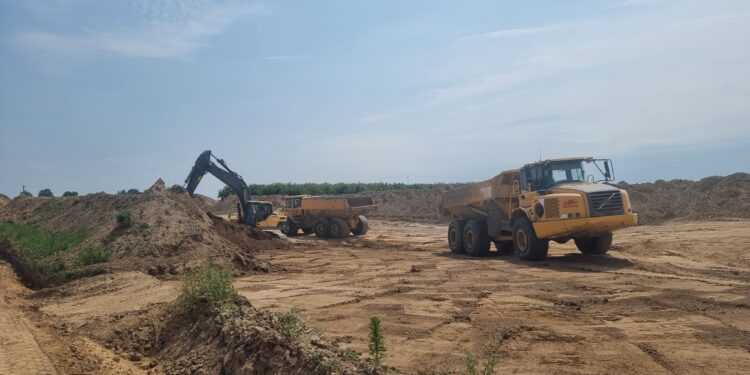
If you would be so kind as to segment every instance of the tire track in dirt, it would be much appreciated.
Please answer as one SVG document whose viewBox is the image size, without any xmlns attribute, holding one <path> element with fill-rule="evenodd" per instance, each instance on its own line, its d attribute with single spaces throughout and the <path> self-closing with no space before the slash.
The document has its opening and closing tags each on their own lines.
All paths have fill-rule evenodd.
<svg viewBox="0 0 750 375">
<path fill-rule="evenodd" d="M 12 296 L 8 294 L 14 289 L 12 285 L 18 282 L 14 279 L 8 279 L 13 276 L 13 271 L 7 263 L 0 261 L 0 301 L 3 301 L 0 305 L 0 374 L 54 374 L 58 373 L 50 360 L 39 345 L 34 334 L 34 328 L 25 317 L 23 311 L 14 304 Z"/>
</svg>

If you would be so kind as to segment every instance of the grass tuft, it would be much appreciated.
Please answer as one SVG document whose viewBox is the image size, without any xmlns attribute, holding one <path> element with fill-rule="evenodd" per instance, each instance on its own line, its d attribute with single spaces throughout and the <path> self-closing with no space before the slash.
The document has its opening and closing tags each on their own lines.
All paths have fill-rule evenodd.
<svg viewBox="0 0 750 375">
<path fill-rule="evenodd" d="M 182 308 L 189 311 L 195 309 L 203 298 L 205 299 L 216 307 L 221 307 L 233 302 L 239 297 L 232 284 L 232 274 L 229 266 L 210 263 L 189 271 L 183 276 L 183 283 L 179 299 L 179 303 Z"/>
<path fill-rule="evenodd" d="M 301 310 L 297 307 L 292 307 L 289 312 L 279 315 L 278 322 L 278 327 L 280 331 L 284 336 L 295 339 L 300 337 L 308 333 L 311 331 L 304 317 L 301 316 Z"/>
<path fill-rule="evenodd" d="M 101 263 L 105 263 L 111 261 L 111 253 L 103 249 L 93 246 L 89 246 L 77 253 L 75 260 L 75 264 L 79 266 L 84 266 Z"/>
<path fill-rule="evenodd" d="M 125 229 L 132 227 L 134 220 L 131 212 L 127 210 L 123 211 L 121 211 L 116 214 L 116 219 L 118 227 L 118 228 Z"/>
</svg>

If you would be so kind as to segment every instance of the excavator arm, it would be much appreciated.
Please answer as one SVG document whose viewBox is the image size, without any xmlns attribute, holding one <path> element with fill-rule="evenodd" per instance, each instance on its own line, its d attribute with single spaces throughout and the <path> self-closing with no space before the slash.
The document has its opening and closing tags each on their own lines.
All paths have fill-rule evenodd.
<svg viewBox="0 0 750 375">
<path fill-rule="evenodd" d="M 185 181 L 186 189 L 190 195 L 192 195 L 203 177 L 208 172 L 231 188 L 239 198 L 240 205 L 242 212 L 241 222 L 252 226 L 256 226 L 255 211 L 251 206 L 249 190 L 247 185 L 243 178 L 238 174 L 230 169 L 223 160 L 215 157 L 210 150 L 205 150 L 197 159 L 190 173 Z M 215 164 L 213 158 L 219 165 Z"/>
</svg>

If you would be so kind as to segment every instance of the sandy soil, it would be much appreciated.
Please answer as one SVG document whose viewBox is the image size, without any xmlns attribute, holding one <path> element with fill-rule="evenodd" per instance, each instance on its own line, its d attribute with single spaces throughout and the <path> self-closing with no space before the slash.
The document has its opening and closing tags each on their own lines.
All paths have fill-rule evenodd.
<svg viewBox="0 0 750 375">
<path fill-rule="evenodd" d="M 327 338 L 366 353 L 368 317 L 381 317 L 388 348 L 387 364 L 404 373 L 461 371 L 466 351 L 478 354 L 489 345 L 498 349 L 498 373 L 627 373 L 658 374 L 681 373 L 742 373 L 750 364 L 750 221 L 674 222 L 659 226 L 640 226 L 616 233 L 614 249 L 605 257 L 582 256 L 571 244 L 552 244 L 549 259 L 535 263 L 520 262 L 512 255 L 493 254 L 489 258 L 475 259 L 448 253 L 445 243 L 446 226 L 373 220 L 368 236 L 335 241 L 319 240 L 313 236 L 295 237 L 291 249 L 262 249 L 257 257 L 286 270 L 236 279 L 235 287 L 260 310 L 285 311 L 297 305 L 313 326 L 325 331 Z M 17 327 L 18 349 L 34 361 L 17 361 L 4 345 L 0 351 L 0 364 L 5 354 L 8 366 L 35 364 L 49 370 L 45 355 L 59 373 L 76 373 L 82 367 L 72 367 L 63 360 L 72 347 L 89 348 L 103 364 L 94 369 L 108 373 L 123 369 L 143 371 L 148 360 L 130 361 L 126 353 L 113 353 L 87 335 L 91 322 L 117 321 L 121 316 L 175 298 L 179 282 L 159 279 L 141 272 L 115 272 L 32 293 L 19 288 L 10 298 L 19 304 L 4 304 L 0 313 L 31 322 Z M 35 345 L 30 338 L 45 336 L 50 344 Z M 22 306 L 25 300 L 37 307 L 38 314 Z M 10 342 L 6 328 L 2 328 L 0 342 Z M 57 329 L 47 330 L 43 321 L 55 322 Z M 81 333 L 65 336 L 60 331 Z M 3 293 L 14 290 L 3 286 Z"/>
<path fill-rule="evenodd" d="M 466 350 L 479 354 L 487 344 L 499 347 L 499 372 L 544 373 L 741 373 L 750 367 L 750 221 L 729 222 L 700 222 L 638 227 L 616 233 L 616 248 L 606 257 L 583 256 L 570 244 L 552 244 L 549 259 L 538 263 L 519 262 L 513 255 L 495 255 L 479 260 L 447 253 L 444 226 L 396 222 L 375 222 L 368 237 L 334 242 L 307 237 L 293 240 L 301 245 L 290 251 L 269 254 L 271 263 L 288 268 L 289 272 L 248 277 L 238 281 L 235 286 L 257 307 L 283 311 L 295 306 L 301 307 L 314 325 L 360 351 L 366 351 L 367 319 L 374 314 L 382 319 L 389 348 L 388 364 L 408 373 L 461 370 Z"/>
</svg>

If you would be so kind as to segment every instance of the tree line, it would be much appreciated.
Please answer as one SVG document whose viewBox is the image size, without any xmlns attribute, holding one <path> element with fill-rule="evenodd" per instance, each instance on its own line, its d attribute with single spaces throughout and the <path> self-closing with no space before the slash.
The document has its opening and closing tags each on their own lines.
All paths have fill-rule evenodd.
<svg viewBox="0 0 750 375">
<path fill-rule="evenodd" d="M 369 191 L 403 190 L 414 189 L 437 189 L 448 188 L 457 184 L 435 183 L 416 183 L 412 184 L 381 182 L 373 183 L 282 183 L 260 184 L 252 184 L 248 185 L 250 195 L 329 195 L 354 194 Z M 218 193 L 218 198 L 223 199 L 233 194 L 232 188 L 225 186 Z"/>
</svg>

